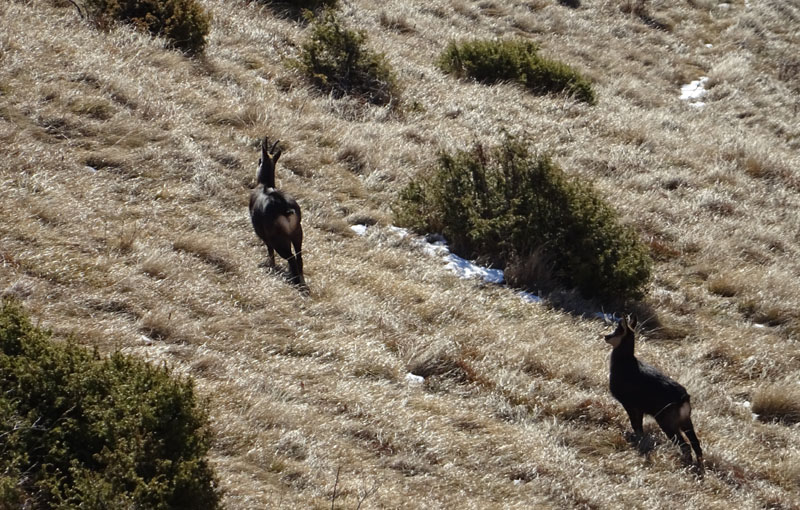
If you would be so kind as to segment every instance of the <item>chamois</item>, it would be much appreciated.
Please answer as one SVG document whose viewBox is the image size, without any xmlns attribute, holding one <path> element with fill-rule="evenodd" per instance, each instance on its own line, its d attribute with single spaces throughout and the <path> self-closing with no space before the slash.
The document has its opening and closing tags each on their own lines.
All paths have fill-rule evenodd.
<svg viewBox="0 0 800 510">
<path fill-rule="evenodd" d="M 623 317 L 619 322 L 614 332 L 605 336 L 605 340 L 613 346 L 610 364 L 610 392 L 621 403 L 628 415 L 633 429 L 635 438 L 640 441 L 643 436 L 643 414 L 653 416 L 660 427 L 669 438 L 681 448 L 684 460 L 688 465 L 692 461 L 691 449 L 681 433 L 686 435 L 697 458 L 698 471 L 703 472 L 702 451 L 691 420 L 690 396 L 684 387 L 649 364 L 639 361 L 634 355 L 634 350 L 636 319 Z"/>
<path fill-rule="evenodd" d="M 275 251 L 288 262 L 292 281 L 305 289 L 306 284 L 303 276 L 301 210 L 297 202 L 290 195 L 275 188 L 275 166 L 281 154 L 281 149 L 275 150 L 279 142 L 277 140 L 269 150 L 266 136 L 261 142 L 261 154 L 257 175 L 257 186 L 251 193 L 249 207 L 252 224 L 257 235 L 267 246 L 270 268 L 275 266 Z"/>
</svg>

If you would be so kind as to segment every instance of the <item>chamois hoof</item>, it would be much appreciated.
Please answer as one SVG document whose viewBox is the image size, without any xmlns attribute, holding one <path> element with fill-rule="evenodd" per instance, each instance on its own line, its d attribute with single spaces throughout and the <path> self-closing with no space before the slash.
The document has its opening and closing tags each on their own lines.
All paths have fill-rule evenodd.
<svg viewBox="0 0 800 510">
<path fill-rule="evenodd" d="M 644 434 L 634 443 L 639 453 L 646 456 L 650 454 L 655 448 L 656 444 L 654 437 L 650 434 Z"/>
<path fill-rule="evenodd" d="M 690 471 L 697 475 L 698 479 L 703 479 L 705 474 L 705 469 L 702 455 L 697 458 L 696 462 L 690 462 Z"/>
</svg>

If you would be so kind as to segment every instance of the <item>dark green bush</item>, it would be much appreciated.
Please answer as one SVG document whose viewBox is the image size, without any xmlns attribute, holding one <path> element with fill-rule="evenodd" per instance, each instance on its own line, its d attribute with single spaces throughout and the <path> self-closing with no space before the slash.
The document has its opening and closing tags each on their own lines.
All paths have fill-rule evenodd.
<svg viewBox="0 0 800 510">
<path fill-rule="evenodd" d="M 332 10 L 326 10 L 324 14 L 315 20 L 308 41 L 303 44 L 298 66 L 314 85 L 337 98 L 347 95 L 361 98 L 373 104 L 383 105 L 395 103 L 399 96 L 399 90 L 395 74 L 383 55 L 371 52 L 365 47 L 366 33 L 343 28 Z"/>
<path fill-rule="evenodd" d="M 129 23 L 154 35 L 165 37 L 171 46 L 186 52 L 194 54 L 202 52 L 206 43 L 205 38 L 210 29 L 210 17 L 196 0 L 86 0 L 87 10 L 92 18 L 101 26 L 107 26 L 116 21 Z"/>
<path fill-rule="evenodd" d="M 338 5 L 338 0 L 259 0 L 260 2 L 269 4 L 274 9 L 278 11 L 283 11 L 294 16 L 300 16 L 304 11 L 317 12 L 325 9 L 334 8 Z"/>
<path fill-rule="evenodd" d="M 538 48 L 535 43 L 525 40 L 476 40 L 462 43 L 451 42 L 439 58 L 439 67 L 444 71 L 462 78 L 472 78 L 480 82 L 490 84 L 507 81 L 520 83 L 535 93 L 544 94 L 552 92 L 562 92 L 573 95 L 578 99 L 591 104 L 595 104 L 595 95 L 589 80 L 567 65 L 560 62 L 543 58 L 537 54 Z"/>
<path fill-rule="evenodd" d="M 19 306 L 11 302 L 4 302 L 0 311 L 0 508 L 86 508 L 209 509 L 220 508 L 212 470 L 205 459 L 209 443 L 204 412 L 197 405 L 191 381 L 174 379 L 165 368 L 155 368 L 141 361 L 118 354 L 104 360 L 75 345 L 54 343 L 48 334 L 33 327 Z"/>
<path fill-rule="evenodd" d="M 395 207 L 396 223 L 422 233 L 442 233 L 454 252 L 466 257 L 479 259 L 518 274 L 510 265 L 528 263 L 533 256 L 552 265 L 553 277 L 564 286 L 578 289 L 585 297 L 618 300 L 641 297 L 650 275 L 651 261 L 646 249 L 632 229 L 621 224 L 615 211 L 599 197 L 588 184 L 569 179 L 548 157 L 531 155 L 523 144 L 508 136 L 501 146 L 488 150 L 477 144 L 473 150 L 440 155 L 435 171 L 412 182 L 403 190 Z M 542 282 L 528 281 L 525 285 L 535 290 Z"/>
</svg>

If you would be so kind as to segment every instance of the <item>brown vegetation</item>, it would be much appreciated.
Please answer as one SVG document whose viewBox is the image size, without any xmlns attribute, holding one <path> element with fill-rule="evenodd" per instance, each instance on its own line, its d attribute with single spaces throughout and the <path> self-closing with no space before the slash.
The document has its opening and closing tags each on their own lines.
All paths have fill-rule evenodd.
<svg viewBox="0 0 800 510">
<path fill-rule="evenodd" d="M 557 0 L 472 2 L 465 0 L 348 3 L 339 13 L 348 26 L 366 31 L 371 50 L 386 55 L 403 86 L 403 104 L 391 109 L 348 97 L 335 99 L 310 88 L 285 61 L 297 57 L 308 28 L 253 1 L 199 0 L 213 19 L 203 57 L 190 58 L 127 26 L 99 32 L 63 0 L 0 2 L 0 293 L 17 296 L 42 325 L 106 353 L 121 349 L 195 377 L 198 391 L 209 399 L 214 441 L 212 456 L 229 508 L 331 508 L 422 508 L 747 508 L 800 506 L 800 430 L 795 426 L 796 398 L 774 398 L 799 380 L 800 286 L 800 113 L 797 34 L 799 2 L 587 2 L 570 9 Z M 390 233 L 391 203 L 407 180 L 431 167 L 439 148 L 451 150 L 500 141 L 504 130 L 529 139 L 569 173 L 591 181 L 657 253 L 647 301 L 665 330 L 644 333 L 637 352 L 685 385 L 692 397 L 694 423 L 702 440 L 708 472 L 701 482 L 682 468 L 678 452 L 664 439 L 646 458 L 625 442 L 626 418 L 608 392 L 608 350 L 599 335 L 608 329 L 602 322 L 523 302 L 510 290 L 457 279 L 411 242 Z M 463 37 L 532 37 L 543 55 L 577 66 L 591 78 L 598 96 L 594 107 L 559 96 L 535 96 L 512 84 L 483 85 L 455 80 L 436 69 L 436 59 L 448 41 Z M 251 229 L 247 207 L 260 136 L 283 139 L 280 184 L 303 204 L 308 297 L 258 265 L 264 248 Z M 679 100 L 680 85 L 709 75 L 705 107 L 692 107 Z M 748 402 L 771 409 L 775 419 L 754 420 Z M 353 235 L 347 225 L 356 221 L 374 224 L 363 238 Z M 404 378 L 415 367 L 429 374 L 421 385 Z"/>
</svg>

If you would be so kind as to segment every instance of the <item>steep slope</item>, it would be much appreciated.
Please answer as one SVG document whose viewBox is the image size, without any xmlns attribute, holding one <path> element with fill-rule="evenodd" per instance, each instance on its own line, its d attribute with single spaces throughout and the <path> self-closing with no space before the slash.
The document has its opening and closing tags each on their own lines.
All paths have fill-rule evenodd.
<svg viewBox="0 0 800 510">
<path fill-rule="evenodd" d="M 370 47 L 385 54 L 402 79 L 405 103 L 400 113 L 319 95 L 284 64 L 299 52 L 306 28 L 258 3 L 202 0 L 214 19 L 205 55 L 192 60 L 125 26 L 102 33 L 80 18 L 68 1 L 4 1 L 0 10 L 0 292 L 17 297 L 44 326 L 108 353 L 119 348 L 193 376 L 209 401 L 216 440 L 213 457 L 229 508 L 329 508 L 429 508 L 800 507 L 799 433 L 796 425 L 754 420 L 750 406 L 799 409 L 800 211 L 800 67 L 797 30 L 800 2 L 585 2 L 575 10 L 554 0 L 508 1 L 344 2 L 340 10 L 347 25 L 367 31 Z M 658 263 L 648 301 L 663 325 L 640 341 L 637 353 L 685 385 L 693 397 L 694 421 L 709 463 L 703 480 L 682 468 L 677 451 L 647 422 L 657 446 L 645 456 L 625 441 L 626 416 L 607 390 L 606 324 L 524 301 L 507 289 L 458 279 L 412 242 L 391 233 L 391 201 L 402 185 L 432 164 L 438 151 L 498 140 L 503 130 L 527 136 L 571 174 L 591 180 L 648 242 Z M 560 96 L 533 96 L 516 87 L 458 82 L 438 71 L 433 62 L 450 38 L 528 36 L 541 44 L 543 53 L 575 66 L 596 81 L 598 103 L 594 108 Z M 303 206 L 308 297 L 259 265 L 267 258 L 249 223 L 246 200 L 254 182 L 260 136 L 283 140 L 277 179 Z M 680 86 L 708 75 L 703 108 L 680 100 Z M 357 223 L 375 224 L 360 238 L 348 226 Z M 406 379 L 408 371 L 426 377 L 422 385 Z"/>
</svg>

